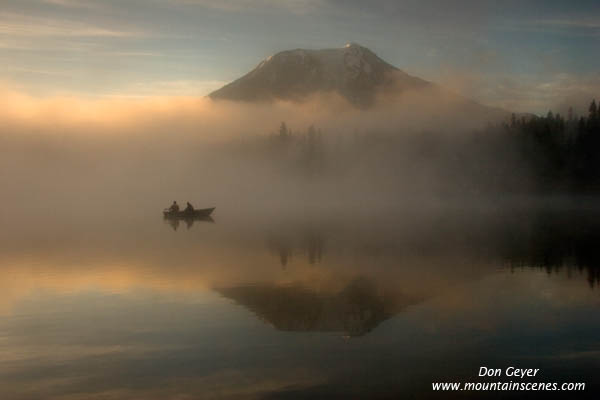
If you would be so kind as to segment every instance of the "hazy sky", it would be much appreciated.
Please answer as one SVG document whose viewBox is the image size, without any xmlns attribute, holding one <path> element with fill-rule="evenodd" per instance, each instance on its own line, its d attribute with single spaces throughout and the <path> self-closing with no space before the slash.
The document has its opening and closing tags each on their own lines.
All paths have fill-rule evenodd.
<svg viewBox="0 0 600 400">
<path fill-rule="evenodd" d="M 284 49 L 339 47 L 350 41 L 369 47 L 385 60 L 413 75 L 441 83 L 485 103 L 520 111 L 544 112 L 551 107 L 556 109 L 567 102 L 586 102 L 594 96 L 600 98 L 600 0 L 473 1 L 411 0 L 401 1 L 323 0 L 0 0 L 0 85 L 36 95 L 74 94 L 93 96 L 203 95 L 242 75 L 270 54 Z"/>
</svg>

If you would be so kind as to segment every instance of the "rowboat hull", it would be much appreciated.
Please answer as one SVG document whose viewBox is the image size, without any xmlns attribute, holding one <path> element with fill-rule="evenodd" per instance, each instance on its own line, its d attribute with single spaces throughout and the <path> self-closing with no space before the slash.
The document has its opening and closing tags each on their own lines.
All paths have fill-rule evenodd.
<svg viewBox="0 0 600 400">
<path fill-rule="evenodd" d="M 212 208 L 198 209 L 191 211 L 180 211 L 176 212 L 164 210 L 163 213 L 164 218 L 177 219 L 186 219 L 207 218 L 211 215 L 215 208 L 215 207 Z"/>
</svg>

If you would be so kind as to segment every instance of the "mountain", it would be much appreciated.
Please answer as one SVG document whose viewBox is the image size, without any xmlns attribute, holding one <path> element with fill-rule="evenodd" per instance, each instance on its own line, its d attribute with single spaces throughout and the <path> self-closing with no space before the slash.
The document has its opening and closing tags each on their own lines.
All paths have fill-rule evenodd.
<svg viewBox="0 0 600 400">
<path fill-rule="evenodd" d="M 279 99 L 298 100 L 319 91 L 336 92 L 355 105 L 366 106 L 372 104 L 376 96 L 382 92 L 398 92 L 403 90 L 424 88 L 433 85 L 427 81 L 409 75 L 384 61 L 370 50 L 357 44 L 351 43 L 342 48 L 332 49 L 310 50 L 299 49 L 280 52 L 264 60 L 254 69 L 242 77 L 209 94 L 209 98 L 239 101 L 266 101 Z"/>
<path fill-rule="evenodd" d="M 399 99 L 403 93 L 410 92 L 411 96 L 404 96 L 402 108 L 408 115 L 421 114 L 440 119 L 474 117 L 480 122 L 498 120 L 507 120 L 511 114 L 504 110 L 485 106 L 448 90 L 439 85 L 410 75 L 383 60 L 370 50 L 355 43 L 351 43 L 342 48 L 314 50 L 297 49 L 280 52 L 260 62 L 256 68 L 240 78 L 209 94 L 214 101 L 219 99 L 250 102 L 281 100 L 292 100 L 299 101 L 313 94 L 323 92 L 333 92 L 340 95 L 359 108 L 367 108 L 375 105 L 378 99 Z"/>
</svg>

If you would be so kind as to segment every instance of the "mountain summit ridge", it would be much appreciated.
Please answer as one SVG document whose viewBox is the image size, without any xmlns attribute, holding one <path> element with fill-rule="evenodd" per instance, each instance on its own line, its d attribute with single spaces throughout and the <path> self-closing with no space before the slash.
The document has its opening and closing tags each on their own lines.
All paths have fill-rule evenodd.
<svg viewBox="0 0 600 400">
<path fill-rule="evenodd" d="M 416 77 L 411 76 L 380 58 L 372 50 L 355 43 L 349 43 L 341 48 L 311 50 L 305 49 L 284 50 L 268 57 L 262 61 L 251 71 L 240 78 L 209 94 L 210 98 L 216 100 L 221 99 L 241 101 L 299 100 L 316 92 L 336 92 L 357 106 L 368 106 L 372 104 L 379 93 L 392 91 L 397 92 L 429 86 L 431 83 Z"/>
</svg>

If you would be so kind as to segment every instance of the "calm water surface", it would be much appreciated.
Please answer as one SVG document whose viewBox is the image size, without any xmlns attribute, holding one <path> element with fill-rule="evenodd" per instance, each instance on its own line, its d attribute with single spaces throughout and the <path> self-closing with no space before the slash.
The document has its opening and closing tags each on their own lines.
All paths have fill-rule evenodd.
<svg viewBox="0 0 600 400">
<path fill-rule="evenodd" d="M 0 399 L 255 399 L 436 397 L 431 390 L 431 381 L 482 381 L 476 375 L 480 366 L 540 368 L 539 382 L 587 382 L 587 396 L 598 390 L 597 372 L 600 365 L 600 212 L 592 209 L 542 207 L 522 209 L 431 213 L 405 212 L 392 217 L 330 215 L 321 218 L 307 213 L 292 217 L 253 218 L 217 209 L 213 222 L 171 224 L 154 215 L 85 219 L 77 217 L 6 218 L 0 244 Z"/>
</svg>

